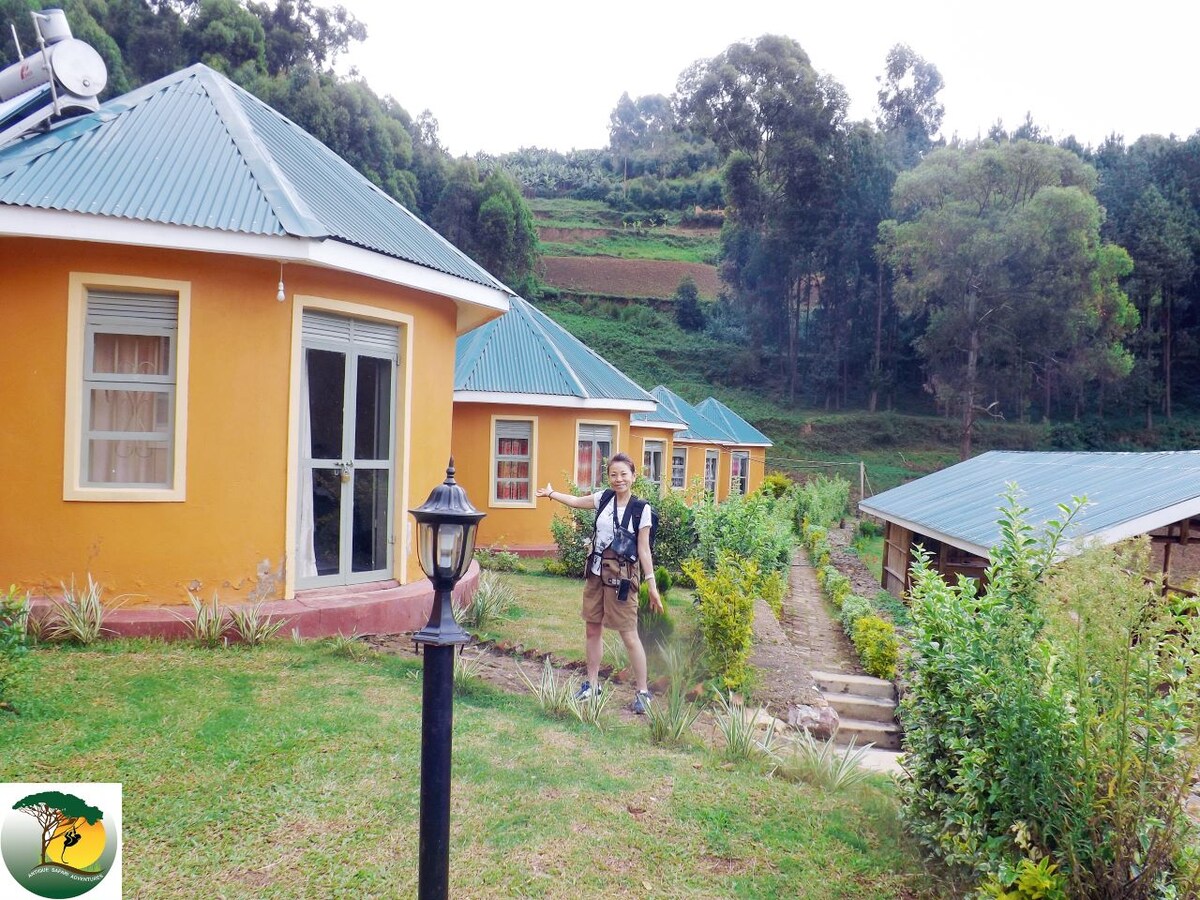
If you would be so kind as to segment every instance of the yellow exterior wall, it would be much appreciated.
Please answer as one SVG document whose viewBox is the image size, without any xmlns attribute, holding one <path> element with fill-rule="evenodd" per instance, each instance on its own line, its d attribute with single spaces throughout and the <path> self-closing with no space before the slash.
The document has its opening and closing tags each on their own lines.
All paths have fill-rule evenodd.
<svg viewBox="0 0 1200 900">
<path fill-rule="evenodd" d="M 533 476 L 535 489 L 550 483 L 558 490 L 566 490 L 575 478 L 576 440 L 579 423 L 610 423 L 615 426 L 616 452 L 626 452 L 638 462 L 642 449 L 640 438 L 630 439 L 629 411 L 619 410 L 586 410 L 513 404 L 487 404 L 458 402 L 454 404 L 452 443 L 458 481 L 465 489 L 473 505 L 488 515 L 481 522 L 477 539 L 478 546 L 504 548 L 543 548 L 554 544 L 549 527 L 554 515 L 564 510 L 562 504 L 544 498 L 527 505 L 496 501 L 492 499 L 493 419 L 533 419 Z"/>
<path fill-rule="evenodd" d="M 90 573 L 113 594 L 130 594 L 127 605 L 185 602 L 187 587 L 237 603 L 267 570 L 278 579 L 291 555 L 287 544 L 290 477 L 294 479 L 295 461 L 289 456 L 289 432 L 293 446 L 293 304 L 300 295 L 402 313 L 412 318 L 410 406 L 405 407 L 405 362 L 400 367 L 396 423 L 402 430 L 397 435 L 397 462 L 395 574 L 409 582 L 424 578 L 417 564 L 405 559 L 412 528 L 407 509 L 420 504 L 443 476 L 450 446 L 456 313 L 452 301 L 361 277 L 293 264 L 284 268 L 287 302 L 276 302 L 279 263 L 238 257 L 48 240 L 0 238 L 0 269 L 4 274 L 0 303 L 0 449 L 10 466 L 0 486 L 0 580 L 41 592 Z M 187 281 L 191 291 L 186 457 L 186 498 L 181 502 L 117 502 L 64 500 L 64 472 L 68 285 L 72 272 Z"/>
</svg>

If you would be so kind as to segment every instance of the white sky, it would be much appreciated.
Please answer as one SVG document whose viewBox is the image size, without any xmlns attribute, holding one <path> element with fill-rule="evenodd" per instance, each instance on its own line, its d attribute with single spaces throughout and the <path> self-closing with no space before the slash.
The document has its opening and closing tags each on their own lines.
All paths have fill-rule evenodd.
<svg viewBox="0 0 1200 900">
<path fill-rule="evenodd" d="M 529 145 L 561 150 L 605 147 L 608 140 L 608 117 L 621 95 L 672 94 L 679 74 L 696 59 L 714 57 L 732 43 L 773 32 L 797 39 L 818 71 L 835 77 L 849 93 L 851 119 L 874 118 L 877 83 L 889 47 L 904 42 L 939 68 L 946 86 L 939 97 L 947 109 L 942 133 L 971 139 L 1001 118 L 1011 130 L 1031 111 L 1035 122 L 1058 139 L 1072 133 L 1084 144 L 1097 145 L 1114 130 L 1130 143 L 1143 134 L 1188 136 L 1200 128 L 1200 56 L 1194 47 L 1200 31 L 1200 5 L 1193 0 L 1143 0 L 1137 3 L 1065 0 L 854 2 L 787 0 L 728 0 L 724 2 L 520 0 L 514 3 L 455 0 L 404 4 L 395 0 L 339 0 L 368 27 L 369 37 L 338 64 L 341 71 L 354 64 L 378 94 L 391 94 L 412 116 L 429 107 L 439 122 L 442 141 L 455 156 L 482 151 L 501 153 Z"/>
</svg>

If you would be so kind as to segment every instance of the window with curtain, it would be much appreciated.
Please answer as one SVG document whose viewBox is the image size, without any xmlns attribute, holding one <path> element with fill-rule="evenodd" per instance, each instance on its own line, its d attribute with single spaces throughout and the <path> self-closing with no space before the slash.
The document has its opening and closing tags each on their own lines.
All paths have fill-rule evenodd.
<svg viewBox="0 0 1200 900">
<path fill-rule="evenodd" d="M 576 473 L 578 486 L 583 490 L 592 492 L 602 489 L 606 480 L 606 465 L 612 455 L 613 439 L 613 427 L 608 425 L 581 424 L 578 428 Z"/>
<path fill-rule="evenodd" d="M 716 490 L 719 457 L 717 450 L 706 450 L 704 470 L 704 490 L 710 494 L 714 494 Z"/>
<path fill-rule="evenodd" d="M 683 489 L 686 485 L 686 463 L 687 453 L 686 448 L 675 447 L 672 454 L 671 487 L 677 489 Z"/>
<path fill-rule="evenodd" d="M 746 494 L 748 485 L 749 457 L 748 451 L 734 451 L 731 455 L 731 472 L 730 493 Z"/>
<path fill-rule="evenodd" d="M 532 497 L 532 420 L 496 420 L 495 427 L 493 497 L 496 502 L 529 503 Z"/>
<path fill-rule="evenodd" d="M 663 474 L 663 460 L 665 452 L 665 442 L 658 440 L 645 440 L 643 446 L 643 475 L 654 484 L 661 486 Z"/>
<path fill-rule="evenodd" d="M 168 295 L 89 291 L 86 299 L 83 379 L 82 486 L 169 488 L 173 486 L 174 434 L 178 321 L 178 296 Z"/>
</svg>

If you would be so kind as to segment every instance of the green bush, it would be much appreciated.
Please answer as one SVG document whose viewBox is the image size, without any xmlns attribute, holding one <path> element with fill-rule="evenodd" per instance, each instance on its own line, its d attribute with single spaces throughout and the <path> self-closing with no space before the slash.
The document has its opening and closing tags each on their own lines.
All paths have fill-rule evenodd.
<svg viewBox="0 0 1200 900">
<path fill-rule="evenodd" d="M 760 579 L 759 594 L 771 609 L 777 619 L 782 618 L 783 612 L 783 603 L 788 587 L 788 580 L 784 572 L 775 571 L 767 573 Z"/>
<path fill-rule="evenodd" d="M 851 639 L 867 673 L 875 677 L 891 680 L 896 677 L 898 658 L 898 643 L 892 623 L 885 621 L 876 615 L 872 614 L 857 619 L 852 626 Z"/>
<path fill-rule="evenodd" d="M 790 495 L 779 499 L 757 492 L 751 496 L 734 495 L 719 504 L 709 498 L 697 505 L 695 515 L 698 543 L 694 554 L 710 572 L 714 570 L 720 553 L 726 552 L 754 560 L 761 570 L 785 572 L 789 569 L 794 542 L 792 526 L 795 504 Z"/>
<path fill-rule="evenodd" d="M 634 486 L 635 494 L 649 501 L 658 515 L 658 525 L 653 553 L 656 566 L 662 566 L 674 573 L 682 572 L 683 561 L 692 556 L 696 546 L 695 512 L 688 505 L 683 494 L 677 491 L 660 491 L 658 486 L 640 476 Z"/>
<path fill-rule="evenodd" d="M 526 567 L 522 563 L 518 554 L 514 552 L 487 548 L 476 548 L 474 556 L 482 569 L 491 571 L 520 573 L 526 571 Z"/>
<path fill-rule="evenodd" d="M 849 578 L 841 573 L 833 564 L 826 564 L 819 569 L 821 576 L 819 580 L 827 596 L 836 608 L 840 610 L 844 602 L 851 594 L 852 584 Z"/>
<path fill-rule="evenodd" d="M 796 521 L 799 526 L 806 519 L 810 525 L 826 527 L 839 521 L 845 514 L 848 506 L 850 486 L 848 481 L 839 477 L 817 476 L 804 483 L 797 492 L 796 513 Z"/>
<path fill-rule="evenodd" d="M 759 567 L 754 560 L 720 551 L 714 571 L 710 574 L 699 560 L 690 560 L 684 563 L 685 572 L 695 583 L 700 629 L 704 640 L 708 666 L 723 690 L 737 690 L 743 687 L 749 674 L 748 660 L 751 648 L 754 602 L 760 577 Z"/>
<path fill-rule="evenodd" d="M 1037 860 L 1069 897 L 1196 897 L 1200 882 L 1196 827 L 1182 808 L 1200 766 L 1197 699 L 1200 694 L 1200 633 L 1193 602 L 1166 598 L 1141 573 L 1150 571 L 1148 544 L 1093 551 L 1050 569 L 1061 535 L 1083 501 L 1078 501 L 1037 540 L 1011 490 L 1001 511 L 1001 544 L 993 550 L 986 595 L 979 595 L 974 579 L 947 585 L 922 552 L 913 568 L 908 690 L 901 707 L 906 733 L 906 779 L 901 786 L 907 826 L 946 862 L 975 875 L 994 896 L 1009 896 Z"/>
<path fill-rule="evenodd" d="M 875 611 L 870 601 L 860 596 L 852 594 L 845 599 L 841 606 L 840 613 L 841 624 L 847 636 L 853 638 L 854 626 L 858 619 L 875 615 Z"/>
<path fill-rule="evenodd" d="M 11 705 L 11 697 L 19 682 L 22 657 L 28 652 L 27 621 L 29 613 L 28 594 L 17 590 L 16 585 L 10 585 L 7 591 L 0 594 L 0 710 Z"/>
<path fill-rule="evenodd" d="M 579 509 L 565 508 L 551 520 L 551 533 L 557 548 L 557 560 L 559 564 L 552 573 L 579 578 L 584 577 L 587 560 L 590 550 L 590 543 L 595 521 L 595 511 L 591 509 Z M 551 572 L 551 565 L 547 563 L 546 570 Z"/>
<path fill-rule="evenodd" d="M 785 474 L 778 472 L 773 472 L 766 475 L 758 490 L 767 495 L 777 499 L 782 498 L 796 487 L 795 482 Z"/>
</svg>

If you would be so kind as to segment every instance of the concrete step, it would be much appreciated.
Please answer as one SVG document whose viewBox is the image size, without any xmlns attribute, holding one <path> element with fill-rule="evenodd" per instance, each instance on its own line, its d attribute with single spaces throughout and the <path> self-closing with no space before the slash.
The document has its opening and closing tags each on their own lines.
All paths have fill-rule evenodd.
<svg viewBox="0 0 1200 900">
<path fill-rule="evenodd" d="M 894 700 L 846 693 L 822 693 L 826 700 L 838 713 L 840 718 L 859 719 L 884 723 L 891 723 L 895 722 L 896 704 Z"/>
<path fill-rule="evenodd" d="M 860 675 L 814 671 L 812 674 L 820 690 L 828 696 L 843 693 L 848 693 L 863 696 L 895 700 L 895 686 L 891 681 Z"/>
<path fill-rule="evenodd" d="M 900 750 L 902 731 L 900 726 L 894 723 L 886 723 L 843 717 L 840 721 L 838 730 L 835 736 L 835 742 L 840 745 L 847 745 L 853 737 L 857 748 L 870 743 L 879 749 Z"/>
</svg>

